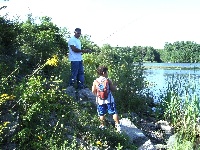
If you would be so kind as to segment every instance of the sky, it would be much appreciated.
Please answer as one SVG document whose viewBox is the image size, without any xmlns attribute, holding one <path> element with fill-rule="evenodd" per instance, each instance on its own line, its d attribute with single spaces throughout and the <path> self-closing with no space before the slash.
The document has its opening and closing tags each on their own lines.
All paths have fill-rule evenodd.
<svg viewBox="0 0 200 150">
<path fill-rule="evenodd" d="M 4 5 L 8 7 L 0 10 L 1 17 L 7 13 L 11 18 L 19 15 L 21 20 L 27 19 L 27 15 L 31 13 L 34 19 L 44 16 L 52 17 L 52 22 L 59 27 L 65 27 L 73 34 L 75 28 L 78 27 L 82 29 L 82 34 L 91 36 L 91 40 L 98 45 L 109 44 L 112 46 L 120 46 L 124 47 L 129 46 L 151 46 L 157 49 L 163 49 L 166 42 L 171 43 L 178 41 L 192 41 L 200 44 L 200 21 L 199 17 L 200 13 L 200 0 L 5 0 L 0 0 L 0 7 Z"/>
</svg>

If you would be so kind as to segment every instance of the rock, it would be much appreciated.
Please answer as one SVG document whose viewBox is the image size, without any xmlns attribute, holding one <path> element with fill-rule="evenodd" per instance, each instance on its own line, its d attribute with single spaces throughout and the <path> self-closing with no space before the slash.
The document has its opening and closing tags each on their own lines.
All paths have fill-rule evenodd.
<svg viewBox="0 0 200 150">
<path fill-rule="evenodd" d="M 138 146 L 139 148 L 139 150 L 155 150 L 155 147 L 154 146 L 148 138 L 143 134 L 141 130 L 140 130 L 127 118 L 122 118 L 121 120 L 120 118 L 121 128 L 122 132 L 127 134 L 134 145 Z"/>
<path fill-rule="evenodd" d="M 72 97 L 77 101 L 82 102 L 80 103 L 89 102 L 93 102 L 91 103 L 96 104 L 96 98 L 95 96 L 89 88 L 82 89 L 80 90 L 76 90 L 73 86 L 69 86 L 68 88 L 67 86 L 66 93 L 67 94 Z"/>
<path fill-rule="evenodd" d="M 156 150 L 156 147 L 152 144 L 150 140 L 149 140 L 147 141 L 143 144 L 143 145 L 138 148 L 138 150 Z"/>
<path fill-rule="evenodd" d="M 70 87 L 67 87 L 66 91 L 65 91 L 67 95 L 71 96 L 75 98 L 76 98 L 76 91 L 74 87 L 72 86 L 68 86 Z"/>
<path fill-rule="evenodd" d="M 167 145 L 161 144 L 156 144 L 155 146 L 157 150 L 166 150 L 167 149 Z"/>
<path fill-rule="evenodd" d="M 170 136 L 167 142 L 167 148 L 171 149 L 169 148 L 173 149 L 174 146 L 176 141 L 177 141 L 176 134 L 175 134 L 171 136 Z"/>
<path fill-rule="evenodd" d="M 82 89 L 77 92 L 77 100 L 80 101 L 88 101 L 92 102 L 96 104 L 96 97 L 92 92 L 90 89 L 86 88 L 84 89 Z"/>
<path fill-rule="evenodd" d="M 200 137 L 200 125 L 199 122 L 196 126 L 196 131 L 198 136 L 199 135 Z"/>
<path fill-rule="evenodd" d="M 196 120 L 197 124 L 196 125 L 196 131 L 199 138 L 200 136 L 200 118 L 199 116 Z"/>
<path fill-rule="evenodd" d="M 161 120 L 157 122 L 156 125 L 157 128 L 162 130 L 165 131 L 166 134 L 170 134 L 171 136 L 172 129 L 168 122 L 166 121 Z"/>
</svg>

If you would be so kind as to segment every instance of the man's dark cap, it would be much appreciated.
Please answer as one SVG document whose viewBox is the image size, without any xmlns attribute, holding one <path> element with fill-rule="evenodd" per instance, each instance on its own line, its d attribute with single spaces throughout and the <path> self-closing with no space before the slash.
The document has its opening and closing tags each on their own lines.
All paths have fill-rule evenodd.
<svg viewBox="0 0 200 150">
<path fill-rule="evenodd" d="M 76 28 L 75 31 L 77 32 L 81 32 L 81 29 L 80 28 Z"/>
</svg>

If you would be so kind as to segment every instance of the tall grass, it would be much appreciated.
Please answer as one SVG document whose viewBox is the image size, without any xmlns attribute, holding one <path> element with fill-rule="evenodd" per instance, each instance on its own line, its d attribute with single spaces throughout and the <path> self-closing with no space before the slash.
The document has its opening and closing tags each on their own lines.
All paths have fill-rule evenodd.
<svg viewBox="0 0 200 150">
<path fill-rule="evenodd" d="M 191 147 L 191 143 L 194 146 L 196 141 L 199 134 L 197 130 L 199 113 L 200 109 L 200 105 L 199 98 L 197 94 L 196 88 L 194 87 L 198 86 L 192 82 L 189 77 L 185 82 L 182 82 L 182 78 L 178 76 L 174 76 L 171 81 L 171 82 L 168 83 L 168 88 L 166 92 L 166 94 L 161 101 L 160 107 L 161 106 L 164 113 L 164 118 L 169 121 L 174 128 L 174 132 L 175 132 L 177 136 L 173 149 L 180 149 L 184 147 L 186 148 L 183 149 L 187 149 L 186 147 Z"/>
</svg>

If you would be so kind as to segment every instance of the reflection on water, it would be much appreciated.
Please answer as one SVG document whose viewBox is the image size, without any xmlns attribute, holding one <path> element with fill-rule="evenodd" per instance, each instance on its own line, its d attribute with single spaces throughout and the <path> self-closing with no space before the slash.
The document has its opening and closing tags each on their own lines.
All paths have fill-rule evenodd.
<svg viewBox="0 0 200 150">
<path fill-rule="evenodd" d="M 173 67 L 188 68 L 192 69 L 196 68 L 200 68 L 200 63 L 144 63 L 143 65 L 147 67 Z"/>
<path fill-rule="evenodd" d="M 150 91 L 154 96 L 155 101 L 159 100 L 160 95 L 165 93 L 167 89 L 169 84 L 173 85 L 174 84 L 178 90 L 180 95 L 180 96 L 184 96 L 188 88 L 189 88 L 189 93 L 191 94 L 195 92 L 198 94 L 200 90 L 199 86 L 200 82 L 200 70 L 193 67 L 200 67 L 200 63 L 190 64 L 192 63 L 148 63 L 143 65 L 146 67 L 152 68 L 150 69 L 145 70 L 144 77 L 145 75 L 145 80 L 149 83 L 149 87 Z M 183 69 L 179 67 L 188 67 Z M 170 66 L 171 68 L 166 68 Z M 157 67 L 162 67 L 160 68 L 155 68 Z M 179 69 L 176 68 L 178 67 L 180 68 Z"/>
</svg>

